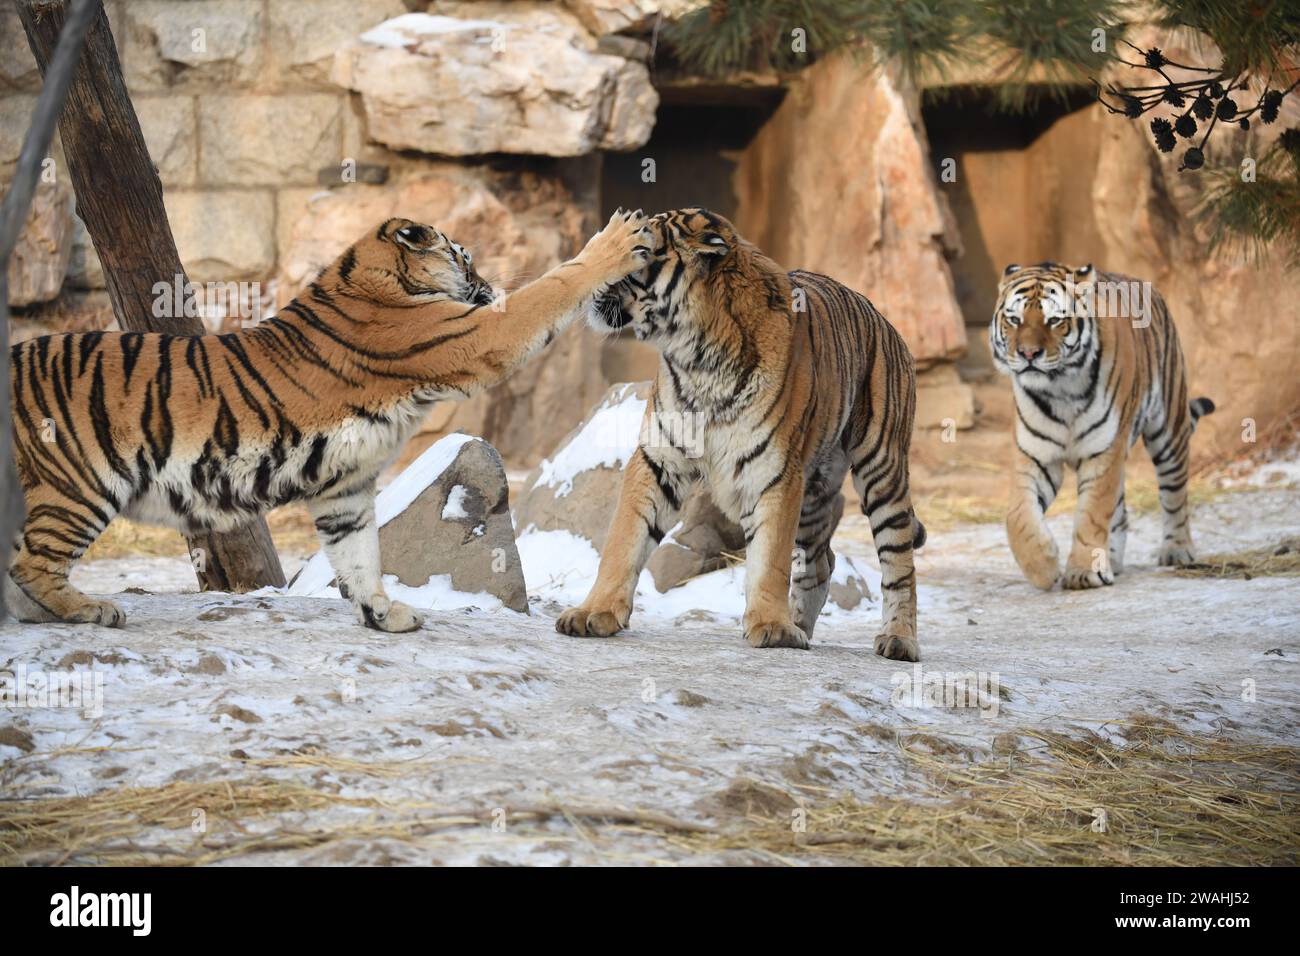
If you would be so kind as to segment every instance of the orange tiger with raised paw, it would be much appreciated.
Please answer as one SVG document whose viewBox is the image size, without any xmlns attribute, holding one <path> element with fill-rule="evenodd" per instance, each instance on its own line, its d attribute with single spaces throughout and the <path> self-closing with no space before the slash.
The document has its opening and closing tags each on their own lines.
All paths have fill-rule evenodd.
<svg viewBox="0 0 1300 956">
<path fill-rule="evenodd" d="M 70 568 L 117 514 L 187 530 L 228 530 L 290 500 L 305 500 L 339 584 L 362 624 L 385 631 L 410 631 L 421 623 L 413 609 L 389 599 L 382 586 L 374 503 L 376 478 L 411 436 L 434 401 L 466 398 L 505 379 L 563 330 L 590 299 L 644 264 L 650 250 L 643 215 L 619 211 L 576 257 L 500 301 L 474 269 L 470 253 L 434 228 L 404 219 L 389 219 L 351 246 L 288 306 L 255 327 L 224 335 L 182 336 L 147 333 L 92 332 L 45 336 L 13 346 L 11 392 L 17 462 L 28 513 L 5 584 L 9 606 L 21 620 L 124 624 L 124 613 L 114 603 L 88 597 L 69 584 Z"/>
</svg>

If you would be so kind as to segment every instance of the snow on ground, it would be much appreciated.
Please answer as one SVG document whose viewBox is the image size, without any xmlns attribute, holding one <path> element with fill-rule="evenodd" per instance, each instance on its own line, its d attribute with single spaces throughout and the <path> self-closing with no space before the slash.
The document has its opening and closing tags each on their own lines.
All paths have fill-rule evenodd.
<svg viewBox="0 0 1300 956">
<path fill-rule="evenodd" d="M 123 631 L 76 625 L 10 625 L 0 630 L 0 671 L 52 672 L 92 668 L 103 675 L 102 707 L 88 714 L 70 707 L 0 710 L 0 722 L 31 734 L 31 753 L 0 743 L 0 793 L 30 797 L 85 794 L 107 787 L 156 786 L 179 780 L 248 779 L 265 774 L 353 794 L 490 813 L 493 808 L 552 802 L 649 808 L 688 820 L 717 819 L 728 812 L 719 797 L 738 781 L 754 780 L 818 802 L 840 795 L 928 794 L 897 752 L 894 733 L 930 733 L 974 754 L 989 753 L 994 737 L 1032 729 L 1114 732 L 1114 721 L 1145 711 L 1195 731 L 1294 744 L 1300 724 L 1300 578 L 1185 578 L 1153 566 L 1159 519 L 1142 514 L 1129 534 L 1129 571 L 1102 591 L 1040 593 L 1019 576 L 998 525 L 969 525 L 933 534 L 921 557 L 920 670 L 872 654 L 879 604 L 822 619 L 810 651 L 751 649 L 736 624 L 743 570 L 718 571 L 662 598 L 642 587 L 631 631 L 606 641 L 556 635 L 554 615 L 586 592 L 597 556 L 560 536 L 526 535 L 520 546 L 535 600 L 531 617 L 487 608 L 431 612 L 422 631 L 394 636 L 360 628 L 342 601 L 303 597 L 176 593 L 192 583 L 184 561 L 89 561 L 76 570 L 75 583 L 93 592 L 155 591 L 120 595 L 129 619 Z M 544 831 L 498 833 L 487 827 L 451 841 L 368 841 L 266 854 L 243 862 L 583 862 L 600 858 L 580 840 L 549 843 Z M 1195 509 L 1194 531 L 1201 554 L 1267 544 L 1300 532 L 1300 498 L 1294 489 L 1235 490 Z M 974 672 L 988 691 L 966 707 L 932 706 L 910 690 L 930 679 L 966 680 Z M 386 769 L 370 774 L 312 762 L 261 769 L 247 761 L 296 754 L 348 758 Z M 846 517 L 838 549 L 864 568 L 876 566 L 860 517 Z M 307 822 L 324 826 L 355 810 L 316 810 Z M 1052 521 L 1059 542 L 1067 541 L 1069 516 Z M 659 860 L 682 852 L 657 844 Z"/>
</svg>

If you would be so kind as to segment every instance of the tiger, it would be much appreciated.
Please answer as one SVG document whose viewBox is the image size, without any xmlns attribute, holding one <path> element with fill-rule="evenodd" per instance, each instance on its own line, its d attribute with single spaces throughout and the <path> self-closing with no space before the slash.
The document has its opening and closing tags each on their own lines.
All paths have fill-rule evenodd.
<svg viewBox="0 0 1300 956">
<path fill-rule="evenodd" d="M 1127 276 L 1096 271 L 1090 263 L 1077 268 L 1049 261 L 1030 266 L 1008 265 L 1001 278 L 988 337 L 995 368 L 1011 378 L 1016 411 L 1014 469 L 1006 526 L 1012 553 L 1027 579 L 1039 588 L 1089 589 L 1111 585 L 1123 570 L 1128 521 L 1125 499 L 1125 465 L 1129 450 L 1140 435 L 1156 469 L 1164 533 L 1158 556 L 1160 566 L 1185 565 L 1194 562 L 1188 496 L 1190 439 L 1198 420 L 1216 408 L 1209 398 L 1188 399 L 1185 359 L 1165 300 L 1152 286 Z M 1065 464 L 1077 472 L 1078 496 L 1072 546 L 1062 575 L 1057 547 L 1043 517 L 1061 488 Z"/>
<path fill-rule="evenodd" d="M 571 636 L 608 636 L 628 627 L 639 574 L 653 548 L 673 526 L 690 490 L 703 483 L 722 512 L 741 526 L 746 543 L 744 637 L 753 648 L 807 648 L 826 598 L 836 560 L 830 543 L 846 504 L 841 489 L 850 471 L 873 533 L 881 570 L 883 630 L 874 638 L 874 652 L 889 659 L 918 661 L 914 551 L 925 542 L 925 530 L 913 511 L 909 489 L 908 457 L 915 411 L 915 374 L 912 356 L 901 336 L 864 296 L 823 275 L 805 271 L 787 272 L 741 236 L 724 217 L 694 206 L 651 217 L 652 257 L 650 263 L 591 301 L 588 321 L 606 334 L 626 329 L 659 351 L 659 365 L 637 447 L 625 467 L 621 490 L 593 587 L 583 602 L 558 616 L 556 630 Z"/>
<path fill-rule="evenodd" d="M 190 531 L 228 531 L 286 502 L 304 501 L 340 587 L 361 625 L 391 633 L 420 628 L 422 618 L 407 605 L 390 599 L 383 588 L 375 510 L 376 481 L 436 401 L 467 398 L 503 380 L 554 339 L 582 311 L 585 301 L 649 260 L 645 214 L 619 209 L 578 255 L 515 292 L 497 294 L 474 268 L 472 254 L 434 227 L 402 218 L 389 219 L 348 247 L 293 300 L 269 319 L 228 334 L 185 336 L 151 333 L 99 331 L 42 336 L 11 347 L 14 451 L 27 511 L 5 583 L 8 604 L 20 620 L 79 622 L 122 627 L 126 616 L 114 602 L 93 599 L 69 584 L 70 569 L 116 515 Z"/>
</svg>

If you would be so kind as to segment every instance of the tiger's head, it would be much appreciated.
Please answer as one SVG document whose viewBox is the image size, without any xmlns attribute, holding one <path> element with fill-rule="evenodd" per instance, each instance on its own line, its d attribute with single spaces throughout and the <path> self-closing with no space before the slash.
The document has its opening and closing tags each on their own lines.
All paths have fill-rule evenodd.
<svg viewBox="0 0 1300 956">
<path fill-rule="evenodd" d="M 660 213 L 648 220 L 652 250 L 648 264 L 591 301 L 588 320 L 595 329 L 607 332 L 630 329 L 637 338 L 667 350 L 698 353 L 716 346 L 746 338 L 737 327 L 764 313 L 764 308 L 787 308 L 790 287 L 784 272 L 742 237 L 728 220 L 706 209 L 694 207 Z"/>
<path fill-rule="evenodd" d="M 1096 277 L 1091 264 L 1076 268 L 1052 262 L 1045 262 L 1030 266 L 1009 265 L 1005 270 L 999 284 L 998 297 L 989 333 L 993 362 L 1000 372 L 1016 376 L 1051 375 L 1061 369 L 1080 363 L 1091 339 L 1088 301 Z"/>
<path fill-rule="evenodd" d="M 402 218 L 393 218 L 385 222 L 350 247 L 317 278 L 318 285 L 382 305 L 401 306 L 447 300 L 482 306 L 490 305 L 494 296 L 493 288 L 474 270 L 472 253 L 433 227 Z"/>
</svg>

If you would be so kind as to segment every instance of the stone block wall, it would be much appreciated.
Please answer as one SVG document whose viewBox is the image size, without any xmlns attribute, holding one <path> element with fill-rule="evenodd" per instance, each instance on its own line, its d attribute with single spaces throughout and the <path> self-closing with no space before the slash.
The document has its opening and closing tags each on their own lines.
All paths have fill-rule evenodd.
<svg viewBox="0 0 1300 956">
<path fill-rule="evenodd" d="M 145 139 L 164 186 L 168 213 L 183 262 L 195 281 L 265 281 L 275 275 L 293 219 L 317 191 L 322 169 L 338 170 L 344 159 L 364 156 L 362 126 L 348 93 L 328 81 L 335 50 L 360 32 L 409 10 L 401 0 L 104 0 L 123 69 Z M 0 183 L 8 184 L 41 82 L 15 10 L 5 2 L 0 5 Z M 67 285 L 73 289 L 103 289 L 103 277 L 83 228 L 74 221 Z M 57 172 L 65 167 L 57 141 L 53 153 Z"/>
</svg>

